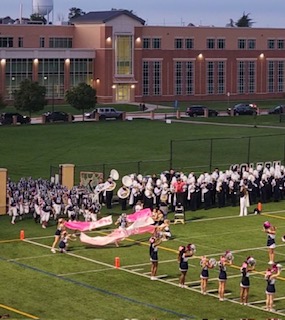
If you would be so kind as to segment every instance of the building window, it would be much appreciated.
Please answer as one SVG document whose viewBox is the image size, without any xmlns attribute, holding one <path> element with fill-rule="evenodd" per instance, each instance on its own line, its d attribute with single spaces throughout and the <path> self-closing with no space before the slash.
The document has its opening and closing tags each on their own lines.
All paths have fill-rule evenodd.
<svg viewBox="0 0 285 320">
<path fill-rule="evenodd" d="M 86 83 L 90 85 L 92 85 L 93 73 L 93 60 L 91 59 L 70 59 L 70 87 L 74 87 L 78 85 L 80 83 Z"/>
<path fill-rule="evenodd" d="M 218 79 L 218 94 L 224 94 L 225 92 L 225 62 L 221 61 L 219 61 L 217 65 L 218 71 L 217 69 Z"/>
<path fill-rule="evenodd" d="M 178 39 L 179 38 L 175 39 L 175 45 L 174 43 L 175 49 L 183 49 L 183 39 L 180 38 Z"/>
<path fill-rule="evenodd" d="M 44 48 L 45 46 L 45 38 L 44 37 L 40 37 L 40 48 Z"/>
<path fill-rule="evenodd" d="M 185 48 L 188 49 L 194 49 L 194 39 L 188 38 L 186 39 L 185 40 Z"/>
<path fill-rule="evenodd" d="M 220 49 L 225 49 L 225 39 L 217 39 L 217 48 Z"/>
<path fill-rule="evenodd" d="M 284 92 L 284 61 L 278 61 L 277 64 L 278 62 L 277 69 L 278 67 L 277 73 L 278 71 L 277 86 L 277 91 L 280 92 Z"/>
<path fill-rule="evenodd" d="M 159 38 L 153 38 L 152 41 L 152 48 L 155 49 L 161 49 L 161 39 Z"/>
<path fill-rule="evenodd" d="M 72 48 L 72 38 L 56 38 L 54 37 L 49 39 L 49 48 Z"/>
<path fill-rule="evenodd" d="M 175 71 L 174 89 L 174 94 L 177 95 L 182 95 L 182 69 L 183 63 L 181 62 L 175 62 L 175 68 L 174 73 Z"/>
<path fill-rule="evenodd" d="M 277 41 L 277 49 L 284 49 L 284 40 L 282 39 L 278 40 Z"/>
<path fill-rule="evenodd" d="M 272 61 L 268 61 L 268 71 L 267 73 L 268 77 L 267 81 L 268 87 L 267 89 L 269 93 L 273 93 L 274 91 L 274 81 L 275 77 L 274 66 L 274 62 Z"/>
<path fill-rule="evenodd" d="M 256 70 L 255 62 L 253 61 L 249 61 L 248 64 L 248 93 L 255 93 L 255 87 L 256 79 L 255 73 L 256 75 L 255 68 Z"/>
<path fill-rule="evenodd" d="M 245 93 L 245 62 L 241 61 L 240 61 L 237 66 L 238 70 L 237 71 L 237 93 L 241 94 Z"/>
<path fill-rule="evenodd" d="M 6 91 L 7 94 L 5 98 L 8 99 L 12 99 L 13 97 L 13 92 L 19 88 L 21 82 L 26 79 L 32 80 L 33 70 L 33 60 L 31 59 L 6 59 L 5 79 Z"/>
<path fill-rule="evenodd" d="M 116 40 L 116 64 L 117 68 L 116 73 L 118 75 L 132 75 L 133 73 L 133 38 L 131 35 L 117 35 Z"/>
<path fill-rule="evenodd" d="M 244 50 L 245 48 L 246 50 L 246 40 L 244 39 L 238 39 L 238 49 Z"/>
<path fill-rule="evenodd" d="M 210 94 L 214 94 L 214 62 L 210 62 L 212 61 L 208 62 L 207 63 L 207 93 Z"/>
<path fill-rule="evenodd" d="M 23 37 L 18 37 L 18 47 L 21 48 L 23 47 Z"/>
<path fill-rule="evenodd" d="M 254 39 L 248 39 L 248 44 L 247 42 L 248 46 L 248 49 L 251 50 L 255 49 L 256 47 L 256 40 Z"/>
<path fill-rule="evenodd" d="M 148 96 L 150 94 L 149 89 L 149 84 L 150 86 L 149 80 L 150 72 L 149 68 L 149 63 L 148 61 L 144 61 L 143 64 L 143 82 L 143 94 L 144 96 Z"/>
<path fill-rule="evenodd" d="M 194 92 L 194 63 L 192 61 L 188 61 L 187 63 L 186 61 L 186 71 L 185 69 L 186 75 L 186 95 L 192 95 Z"/>
<path fill-rule="evenodd" d="M 13 38 L 11 37 L 0 37 L 0 47 L 3 48 L 7 48 L 11 47 L 12 49 L 13 45 Z"/>
<path fill-rule="evenodd" d="M 161 95 L 161 62 L 159 61 L 154 61 L 153 64 L 153 95 Z"/>
<path fill-rule="evenodd" d="M 65 59 L 39 59 L 38 77 L 38 81 L 40 85 L 45 86 L 46 90 L 46 98 L 51 99 L 60 99 L 64 98 L 64 67 Z"/>
<path fill-rule="evenodd" d="M 267 42 L 267 48 L 270 49 L 275 49 L 275 40 L 273 39 L 269 39 Z"/>
<path fill-rule="evenodd" d="M 143 48 L 146 49 L 150 49 L 151 47 L 151 42 L 150 38 L 143 38 Z"/>
<path fill-rule="evenodd" d="M 215 39 L 214 39 L 210 38 L 212 39 L 207 39 L 207 49 L 215 49 Z"/>
</svg>

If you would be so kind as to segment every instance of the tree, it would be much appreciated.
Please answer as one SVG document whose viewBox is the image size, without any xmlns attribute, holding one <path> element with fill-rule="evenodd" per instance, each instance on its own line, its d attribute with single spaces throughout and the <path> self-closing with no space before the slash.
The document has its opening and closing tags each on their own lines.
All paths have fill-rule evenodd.
<svg viewBox="0 0 285 320">
<path fill-rule="evenodd" d="M 47 100 L 45 99 L 46 89 L 44 86 L 40 86 L 38 82 L 34 82 L 28 79 L 24 79 L 20 84 L 19 89 L 13 92 L 14 100 L 14 107 L 18 110 L 29 112 L 30 117 L 32 112 L 36 112 L 44 109 L 45 105 L 47 105 Z"/>
<path fill-rule="evenodd" d="M 0 110 L 6 107 L 7 104 L 6 104 L 2 95 L 0 93 Z"/>
<path fill-rule="evenodd" d="M 44 23 L 42 24 L 47 24 L 47 21 L 44 16 L 40 15 L 36 13 L 35 13 L 31 15 L 30 18 L 31 21 L 40 22 Z"/>
<path fill-rule="evenodd" d="M 89 85 L 85 83 L 79 83 L 77 86 L 72 88 L 66 92 L 65 97 L 66 101 L 73 107 L 78 110 L 82 110 L 83 121 L 84 119 L 84 110 L 95 108 L 97 101 L 96 90 L 94 89 Z"/>
<path fill-rule="evenodd" d="M 246 12 L 243 12 L 243 16 L 234 24 L 238 27 L 252 27 L 252 25 L 256 22 L 253 22 L 251 18 L 249 18 L 250 13 L 246 14 L 244 13 Z"/>
<path fill-rule="evenodd" d="M 68 18 L 70 22 L 71 19 L 73 19 L 86 14 L 83 10 L 82 12 L 82 9 L 74 7 L 70 8 L 69 11 Z"/>
</svg>

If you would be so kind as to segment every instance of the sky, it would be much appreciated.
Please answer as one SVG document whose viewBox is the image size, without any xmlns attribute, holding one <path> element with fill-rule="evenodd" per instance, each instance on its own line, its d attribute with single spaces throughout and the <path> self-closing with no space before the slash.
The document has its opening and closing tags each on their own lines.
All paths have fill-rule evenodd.
<svg viewBox="0 0 285 320">
<path fill-rule="evenodd" d="M 285 0 L 274 0 L 270 1 L 266 0 L 143 0 L 106 0 L 102 1 L 84 0 L 54 0 L 53 21 L 67 20 L 68 14 L 71 7 L 81 8 L 86 13 L 92 11 L 105 11 L 114 8 L 132 10 L 136 15 L 145 20 L 147 25 L 185 26 L 191 23 L 197 25 L 223 27 L 232 19 L 236 21 L 244 14 L 249 14 L 249 18 L 254 22 L 253 27 L 280 28 L 285 28 Z M 0 0 L 4 5 L 1 6 L 0 17 L 9 16 L 14 19 L 19 18 L 21 3 L 22 7 L 23 17 L 29 17 L 32 12 L 32 0 Z M 43 2 L 50 0 L 36 0 Z"/>
</svg>

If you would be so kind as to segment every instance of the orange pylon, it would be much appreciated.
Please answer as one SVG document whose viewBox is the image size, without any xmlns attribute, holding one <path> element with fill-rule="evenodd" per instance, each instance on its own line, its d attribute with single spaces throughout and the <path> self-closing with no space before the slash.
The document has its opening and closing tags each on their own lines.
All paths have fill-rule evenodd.
<svg viewBox="0 0 285 320">
<path fill-rule="evenodd" d="M 20 240 L 24 240 L 25 237 L 24 230 L 21 230 L 20 233 Z"/>
<path fill-rule="evenodd" d="M 120 258 L 119 257 L 115 257 L 115 268 L 120 268 Z"/>
</svg>

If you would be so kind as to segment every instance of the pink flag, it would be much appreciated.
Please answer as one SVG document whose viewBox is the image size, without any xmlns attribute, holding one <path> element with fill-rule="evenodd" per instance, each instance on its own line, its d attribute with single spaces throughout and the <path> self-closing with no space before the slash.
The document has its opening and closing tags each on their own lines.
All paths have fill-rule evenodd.
<svg viewBox="0 0 285 320">
<path fill-rule="evenodd" d="M 65 222 L 65 226 L 70 229 L 74 230 L 85 231 L 90 231 L 97 228 L 109 225 L 111 225 L 113 221 L 112 222 L 112 217 L 110 214 L 109 216 L 101 218 L 101 219 L 94 222 L 87 222 L 73 221 L 69 221 Z"/>
<path fill-rule="evenodd" d="M 135 234 L 152 233 L 154 232 L 155 228 L 155 226 L 151 224 L 154 223 L 153 219 L 149 217 L 146 217 L 141 219 L 137 220 L 130 226 L 126 229 L 122 229 L 120 228 L 116 229 L 110 234 L 106 236 L 104 236 L 90 237 L 83 233 L 81 233 L 80 238 L 81 242 L 97 246 L 103 246 L 111 243 L 115 243 L 117 241 L 121 241 L 125 238 Z"/>
<path fill-rule="evenodd" d="M 143 209 L 139 211 L 129 215 L 127 215 L 127 221 L 129 222 L 133 222 L 139 219 L 141 219 L 145 217 L 149 217 L 153 215 L 152 214 L 151 209 L 147 208 L 145 209 Z"/>
</svg>

